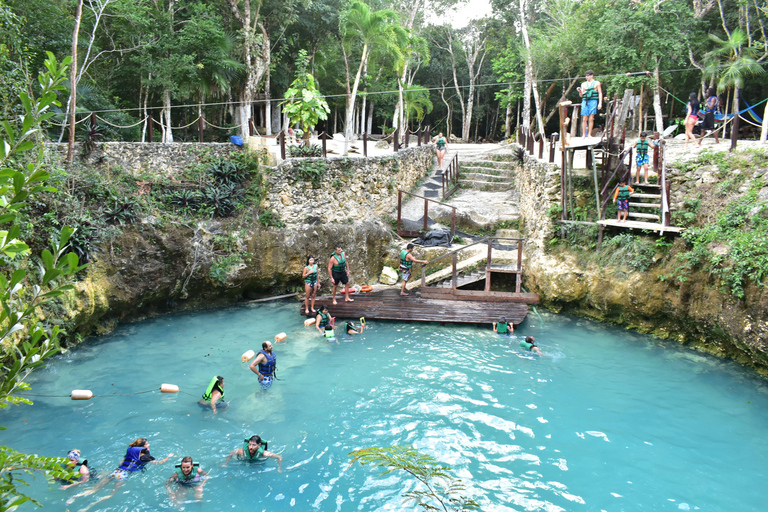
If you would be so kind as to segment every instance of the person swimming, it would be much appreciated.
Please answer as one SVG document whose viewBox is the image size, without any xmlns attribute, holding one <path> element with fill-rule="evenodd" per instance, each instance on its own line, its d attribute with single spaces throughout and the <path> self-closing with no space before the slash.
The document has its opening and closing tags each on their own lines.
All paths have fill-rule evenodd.
<svg viewBox="0 0 768 512">
<path fill-rule="evenodd" d="M 262 440 L 259 435 L 252 435 L 249 439 L 245 439 L 242 447 L 231 452 L 228 456 L 223 465 L 225 468 L 233 455 L 239 460 L 247 462 L 260 462 L 264 461 L 268 458 L 274 458 L 278 460 L 278 472 L 282 471 L 282 457 L 278 454 L 268 451 L 268 443 Z"/>
<path fill-rule="evenodd" d="M 522 340 L 520 342 L 520 346 L 525 349 L 529 351 L 537 354 L 542 355 L 541 351 L 535 344 L 535 338 L 532 336 L 527 336 Z"/>
<path fill-rule="evenodd" d="M 223 409 L 228 407 L 228 403 L 224 401 L 224 378 L 220 376 L 216 376 L 212 378 L 198 403 L 205 408 L 209 407 L 213 410 L 213 414 L 217 414 L 217 409 Z"/>
<path fill-rule="evenodd" d="M 496 332 L 501 335 L 509 335 L 514 332 L 514 324 L 508 323 L 506 317 L 501 317 L 498 322 L 494 322 L 493 325 L 494 332 Z"/>
</svg>

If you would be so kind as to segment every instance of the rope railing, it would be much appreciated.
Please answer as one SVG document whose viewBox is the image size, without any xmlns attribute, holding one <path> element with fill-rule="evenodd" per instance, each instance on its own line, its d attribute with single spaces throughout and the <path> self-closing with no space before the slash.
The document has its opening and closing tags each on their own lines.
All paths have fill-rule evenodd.
<svg viewBox="0 0 768 512">
<path fill-rule="evenodd" d="M 189 127 L 196 123 L 200 119 L 199 115 L 197 118 L 188 124 L 183 126 L 175 127 L 171 126 L 170 129 L 175 130 L 181 130 Z M 162 127 L 164 127 L 163 123 L 153 118 L 152 117 L 152 121 L 156 124 Z"/>
<path fill-rule="evenodd" d="M 146 116 L 137 122 L 131 125 L 124 126 L 115 124 L 97 115 L 96 114 L 95 118 L 110 126 L 121 129 L 125 129 L 134 127 L 145 122 L 150 116 Z"/>
</svg>

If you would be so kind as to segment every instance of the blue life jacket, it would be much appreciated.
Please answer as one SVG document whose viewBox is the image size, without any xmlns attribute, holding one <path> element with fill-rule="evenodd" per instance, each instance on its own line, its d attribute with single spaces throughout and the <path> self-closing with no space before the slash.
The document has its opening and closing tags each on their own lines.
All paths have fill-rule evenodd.
<svg viewBox="0 0 768 512">
<path fill-rule="evenodd" d="M 259 363 L 259 374 L 266 376 L 272 376 L 274 373 L 276 365 L 276 356 L 273 352 L 270 356 L 266 351 L 262 350 L 258 354 L 264 354 L 266 359 L 266 363 Z"/>
<path fill-rule="evenodd" d="M 141 453 L 144 448 L 142 447 L 129 447 L 126 453 L 124 460 L 118 468 L 118 469 L 128 471 L 138 471 L 143 470 L 147 462 L 141 460 Z"/>
</svg>

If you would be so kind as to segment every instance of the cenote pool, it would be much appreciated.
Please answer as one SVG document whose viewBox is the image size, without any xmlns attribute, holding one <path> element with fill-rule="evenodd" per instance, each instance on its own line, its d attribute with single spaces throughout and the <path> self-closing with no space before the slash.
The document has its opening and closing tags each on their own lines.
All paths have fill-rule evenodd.
<svg viewBox="0 0 768 512">
<path fill-rule="evenodd" d="M 484 511 L 624 511 L 655 510 L 764 511 L 766 506 L 765 482 L 768 465 L 768 388 L 762 379 L 734 364 L 609 326 L 558 315 L 530 316 L 518 334 L 536 336 L 546 358 L 521 353 L 516 339 L 498 337 L 488 328 L 371 322 L 370 330 L 350 343 L 326 344 L 316 331 L 303 327 L 295 303 L 277 303 L 166 317 L 126 326 L 55 358 L 31 379 L 34 394 L 68 394 L 73 389 L 90 389 L 96 394 L 120 394 L 159 388 L 161 383 L 174 383 L 192 395 L 151 393 L 80 401 L 35 397 L 35 404 L 2 410 L 0 441 L 22 451 L 61 456 L 76 447 L 103 476 L 119 464 L 129 442 L 138 437 L 149 437 L 154 457 L 191 455 L 211 475 L 202 500 L 172 504 L 163 483 L 175 469 L 171 462 L 131 476 L 116 496 L 90 510 L 198 510 L 333 511 L 416 510 L 401 503 L 400 494 L 415 484 L 405 473 L 380 477 L 377 469 L 349 465 L 348 453 L 356 448 L 410 444 L 451 466 Z M 279 380 L 265 393 L 239 356 L 282 331 L 288 332 L 287 342 L 275 345 Z M 233 461 L 222 469 L 224 458 L 252 434 L 259 434 L 284 458 L 282 474 L 274 460 L 253 466 Z M 65 502 L 76 490 L 50 489 L 40 477 L 27 490 L 50 510 L 79 510 L 105 494 L 111 487 L 66 507 Z M 231 408 L 216 416 L 195 404 L 211 377 L 223 374 Z"/>
</svg>

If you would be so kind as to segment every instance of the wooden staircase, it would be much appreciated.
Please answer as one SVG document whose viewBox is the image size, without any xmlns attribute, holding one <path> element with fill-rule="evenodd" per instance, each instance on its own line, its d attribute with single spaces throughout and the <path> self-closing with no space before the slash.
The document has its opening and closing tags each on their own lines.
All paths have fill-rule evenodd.
<svg viewBox="0 0 768 512">
<path fill-rule="evenodd" d="M 660 186 L 656 184 L 644 185 L 635 185 L 631 187 L 636 191 L 630 198 L 628 218 L 640 220 L 642 222 L 651 222 L 660 223 L 662 219 L 661 204 L 662 200 Z"/>
</svg>

